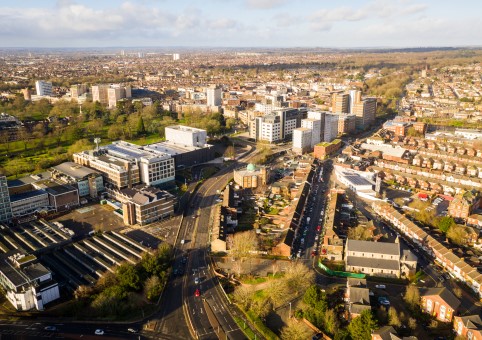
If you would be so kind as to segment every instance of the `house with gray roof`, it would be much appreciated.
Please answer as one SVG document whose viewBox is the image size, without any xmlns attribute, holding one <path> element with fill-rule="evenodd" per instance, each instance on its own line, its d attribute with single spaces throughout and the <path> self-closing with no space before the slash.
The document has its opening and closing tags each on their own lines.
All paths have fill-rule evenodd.
<svg viewBox="0 0 482 340">
<path fill-rule="evenodd" d="M 345 249 L 345 271 L 362 273 L 373 276 L 392 277 L 400 278 L 403 274 L 407 276 L 413 274 L 416 269 L 416 265 L 417 261 L 416 256 L 407 250 L 402 251 L 398 242 L 393 243 L 385 242 L 364 241 L 347 239 Z"/>
</svg>

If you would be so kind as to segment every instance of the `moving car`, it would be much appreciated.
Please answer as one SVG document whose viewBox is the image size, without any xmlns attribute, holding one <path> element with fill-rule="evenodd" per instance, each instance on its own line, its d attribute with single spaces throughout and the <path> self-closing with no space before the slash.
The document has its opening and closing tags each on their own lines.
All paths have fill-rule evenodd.
<svg viewBox="0 0 482 340">
<path fill-rule="evenodd" d="M 128 328 L 128 332 L 132 333 L 136 333 L 139 331 L 136 329 L 132 328 Z"/>
<path fill-rule="evenodd" d="M 49 331 L 55 331 L 58 329 L 54 326 L 46 326 L 44 329 L 44 330 Z"/>
<path fill-rule="evenodd" d="M 378 297 L 378 301 L 381 305 L 388 306 L 390 305 L 390 301 L 388 300 L 389 299 L 383 296 L 379 296 L 381 297 Z"/>
<path fill-rule="evenodd" d="M 200 282 L 199 277 L 196 277 L 194 281 L 196 283 L 194 284 L 199 284 Z"/>
<path fill-rule="evenodd" d="M 201 294 L 200 290 L 198 289 L 196 289 L 194 295 L 197 297 L 199 297 Z"/>
<path fill-rule="evenodd" d="M 104 330 L 100 329 L 96 329 L 95 331 L 95 335 L 104 335 L 105 331 L 104 333 Z"/>
<path fill-rule="evenodd" d="M 386 289 L 386 285 L 380 284 L 375 286 L 375 287 L 379 289 Z"/>
</svg>

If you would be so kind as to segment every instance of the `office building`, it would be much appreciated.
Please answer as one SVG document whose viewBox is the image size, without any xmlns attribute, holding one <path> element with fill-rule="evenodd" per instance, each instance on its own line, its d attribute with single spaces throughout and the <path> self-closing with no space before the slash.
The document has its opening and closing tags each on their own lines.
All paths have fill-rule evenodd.
<svg viewBox="0 0 482 340">
<path fill-rule="evenodd" d="M 12 219 L 12 212 L 9 192 L 8 190 L 8 186 L 6 177 L 4 175 L 0 175 L 0 222 L 7 223 L 9 223 Z"/>
<path fill-rule="evenodd" d="M 46 304 L 60 298 L 58 283 L 53 279 L 51 271 L 38 262 L 34 255 L 26 255 L 18 253 L 10 256 L 0 259 L 0 285 L 5 293 L 6 297 L 16 310 L 21 311 L 26 311 L 34 309 L 41 311 L 44 310 Z"/>
<path fill-rule="evenodd" d="M 41 80 L 37 80 L 35 83 L 36 91 L 37 96 L 51 96 L 53 95 L 52 84 L 53 83 Z"/>
<path fill-rule="evenodd" d="M 119 189 L 111 187 L 107 187 L 106 190 L 110 197 L 122 203 L 122 212 L 125 225 L 133 225 L 137 224 L 142 226 L 160 220 L 170 217 L 174 214 L 174 207 L 176 200 L 173 195 L 163 190 L 153 187 L 138 186 L 138 187 L 127 188 Z"/>
<path fill-rule="evenodd" d="M 173 125 L 165 128 L 165 136 L 166 140 L 173 143 L 187 146 L 202 147 L 206 147 L 207 134 L 206 130 L 180 125 Z"/>
<path fill-rule="evenodd" d="M 100 192 L 104 191 L 103 178 L 100 172 L 72 162 L 65 162 L 56 166 L 51 169 L 51 177 L 66 184 L 70 184 L 74 186 L 78 189 L 78 195 L 81 197 L 89 196 L 93 198 L 97 198 Z"/>
<path fill-rule="evenodd" d="M 57 181 L 53 179 L 43 179 L 45 180 L 38 181 L 32 184 L 34 188 L 46 192 L 48 196 L 48 206 L 55 211 L 58 212 L 66 211 L 78 206 L 79 206 L 79 197 L 78 190 L 74 187 L 68 184 L 64 184 Z"/>
<path fill-rule="evenodd" d="M 302 128 L 297 128 L 293 130 L 293 140 L 292 149 L 294 153 L 299 154 L 303 154 L 311 151 L 312 147 L 311 145 L 312 143 L 312 135 L 313 131 L 309 128 L 301 127 Z"/>
<path fill-rule="evenodd" d="M 218 106 L 222 105 L 222 90 L 221 88 L 214 85 L 212 85 L 206 89 L 206 92 L 207 106 Z"/>
<path fill-rule="evenodd" d="M 25 192 L 11 195 L 10 198 L 11 209 L 13 217 L 18 218 L 34 214 L 34 213 L 45 209 L 48 210 L 50 205 L 49 200 L 49 194 L 44 190 L 39 189 L 35 190 L 32 190 Z"/>
</svg>

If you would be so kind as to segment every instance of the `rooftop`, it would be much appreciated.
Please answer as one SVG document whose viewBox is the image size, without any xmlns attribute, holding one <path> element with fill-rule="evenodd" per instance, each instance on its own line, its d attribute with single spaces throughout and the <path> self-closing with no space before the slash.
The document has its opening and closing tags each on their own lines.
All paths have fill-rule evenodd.
<svg viewBox="0 0 482 340">
<path fill-rule="evenodd" d="M 101 174 L 97 171 L 92 169 L 73 162 L 65 162 L 51 168 L 59 172 L 78 180 L 82 180 L 91 175 L 97 175 Z"/>
<path fill-rule="evenodd" d="M 44 195 L 45 195 L 48 193 L 44 190 L 35 190 L 27 192 L 11 195 L 10 197 L 10 201 L 13 202 L 19 201 L 34 197 Z"/>
<path fill-rule="evenodd" d="M 346 246 L 347 252 L 350 251 L 360 252 L 381 254 L 386 255 L 395 255 L 400 256 L 400 244 L 396 243 L 367 241 L 347 239 L 347 244 Z"/>
</svg>

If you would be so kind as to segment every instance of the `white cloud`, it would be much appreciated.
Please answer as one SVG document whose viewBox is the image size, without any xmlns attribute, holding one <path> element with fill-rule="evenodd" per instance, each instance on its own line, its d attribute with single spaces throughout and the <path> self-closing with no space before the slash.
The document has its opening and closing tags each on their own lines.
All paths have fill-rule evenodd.
<svg viewBox="0 0 482 340">
<path fill-rule="evenodd" d="M 246 0 L 246 4 L 248 8 L 257 9 L 270 9 L 274 8 L 279 7 L 287 3 L 287 0 Z"/>
</svg>

